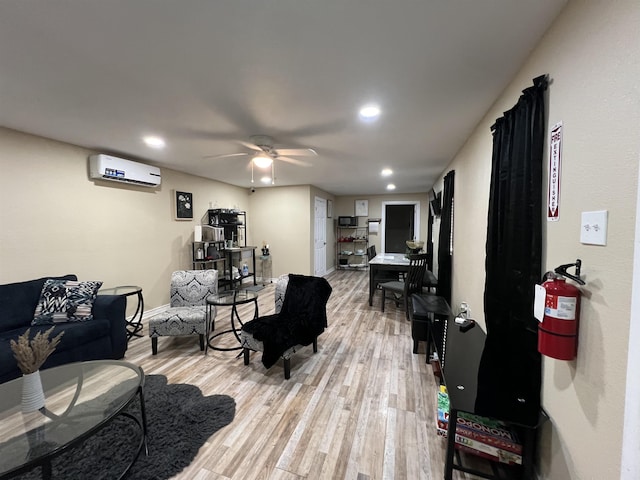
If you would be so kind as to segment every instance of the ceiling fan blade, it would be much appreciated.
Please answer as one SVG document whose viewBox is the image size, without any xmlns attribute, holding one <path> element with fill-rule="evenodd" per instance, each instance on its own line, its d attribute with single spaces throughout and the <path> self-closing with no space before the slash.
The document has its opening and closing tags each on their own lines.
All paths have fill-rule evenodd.
<svg viewBox="0 0 640 480">
<path fill-rule="evenodd" d="M 304 161 L 292 158 L 280 156 L 277 156 L 276 159 L 279 160 L 289 163 L 304 167 L 310 167 L 313 165 L 309 163 Z"/>
<path fill-rule="evenodd" d="M 239 141 L 239 143 L 252 150 L 254 150 L 258 152 L 263 152 L 263 149 L 257 145 L 254 144 L 249 142 Z"/>
<path fill-rule="evenodd" d="M 201 158 L 206 159 L 219 159 L 232 157 L 241 156 L 246 156 L 250 154 L 246 153 L 234 153 L 232 154 L 212 155 L 204 156 Z"/>
<path fill-rule="evenodd" d="M 316 156 L 318 155 L 316 151 L 312 149 L 308 148 L 302 149 L 277 149 L 278 155 L 293 156 Z"/>
</svg>

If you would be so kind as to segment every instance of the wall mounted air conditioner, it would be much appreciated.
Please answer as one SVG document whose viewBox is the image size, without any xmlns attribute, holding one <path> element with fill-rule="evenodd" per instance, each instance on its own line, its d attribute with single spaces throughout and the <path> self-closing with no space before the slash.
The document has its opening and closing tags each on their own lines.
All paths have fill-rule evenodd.
<svg viewBox="0 0 640 480">
<path fill-rule="evenodd" d="M 161 184 L 161 170 L 157 167 L 148 165 L 104 154 L 98 154 L 89 156 L 89 174 L 90 178 L 108 180 L 151 187 L 155 187 Z"/>
</svg>

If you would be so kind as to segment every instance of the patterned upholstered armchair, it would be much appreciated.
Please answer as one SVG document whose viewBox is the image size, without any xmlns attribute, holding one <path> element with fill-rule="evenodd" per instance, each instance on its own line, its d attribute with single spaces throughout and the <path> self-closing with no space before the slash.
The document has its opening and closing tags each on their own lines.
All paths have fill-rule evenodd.
<svg viewBox="0 0 640 480">
<path fill-rule="evenodd" d="M 313 344 L 313 352 L 317 353 L 317 338 L 327 326 L 326 305 L 332 290 L 330 285 L 324 278 L 290 274 L 279 276 L 275 291 L 275 313 L 245 323 L 241 332 L 241 340 L 244 356 L 244 364 L 248 366 L 251 351 L 263 351 L 262 363 L 268 369 L 281 357 L 284 362 L 284 379 L 290 379 L 290 357 L 305 345 Z"/>
<path fill-rule="evenodd" d="M 157 344 L 159 336 L 176 336 L 199 335 L 200 349 L 205 350 L 206 335 L 215 316 L 215 309 L 211 307 L 211 318 L 209 318 L 206 302 L 207 296 L 217 293 L 218 277 L 218 270 L 207 270 L 183 270 L 173 272 L 171 276 L 170 299 L 170 307 L 165 311 L 153 316 L 149 320 L 149 335 L 152 341 L 152 354 L 157 355 Z"/>
</svg>

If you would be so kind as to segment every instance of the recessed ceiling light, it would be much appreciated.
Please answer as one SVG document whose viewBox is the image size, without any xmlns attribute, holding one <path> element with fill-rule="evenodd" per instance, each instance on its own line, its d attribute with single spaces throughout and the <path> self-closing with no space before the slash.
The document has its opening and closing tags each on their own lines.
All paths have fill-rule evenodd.
<svg viewBox="0 0 640 480">
<path fill-rule="evenodd" d="M 146 145 L 152 148 L 161 149 L 165 147 L 165 141 L 163 138 L 156 136 L 145 136 L 143 139 Z"/>
<path fill-rule="evenodd" d="M 381 171 L 381 175 L 386 177 L 392 175 L 393 171 L 389 168 L 385 168 Z"/>
<path fill-rule="evenodd" d="M 364 120 L 369 120 L 369 121 L 377 119 L 380 115 L 381 111 L 379 106 L 375 104 L 369 104 L 362 107 L 359 112 L 359 116 Z"/>
<path fill-rule="evenodd" d="M 386 188 L 388 190 L 395 190 L 396 188 L 397 187 L 393 184 L 388 184 Z"/>
<path fill-rule="evenodd" d="M 265 155 L 257 155 L 253 158 L 253 162 L 257 167 L 261 168 L 265 168 L 269 167 L 272 163 L 272 158 Z"/>
<path fill-rule="evenodd" d="M 261 178 L 261 182 L 265 184 L 270 184 L 271 182 L 271 177 L 267 176 L 265 176 Z"/>
</svg>

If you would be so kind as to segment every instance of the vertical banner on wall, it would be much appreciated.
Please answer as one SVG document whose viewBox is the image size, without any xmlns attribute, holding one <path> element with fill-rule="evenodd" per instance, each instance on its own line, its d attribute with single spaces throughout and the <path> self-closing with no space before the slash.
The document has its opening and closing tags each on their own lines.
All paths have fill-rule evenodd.
<svg viewBox="0 0 640 480">
<path fill-rule="evenodd" d="M 547 217 L 548 221 L 558 221 L 559 217 L 559 203 L 561 172 L 562 133 L 563 123 L 558 121 L 552 128 L 550 134 L 549 174 L 548 183 L 548 206 Z"/>
</svg>

